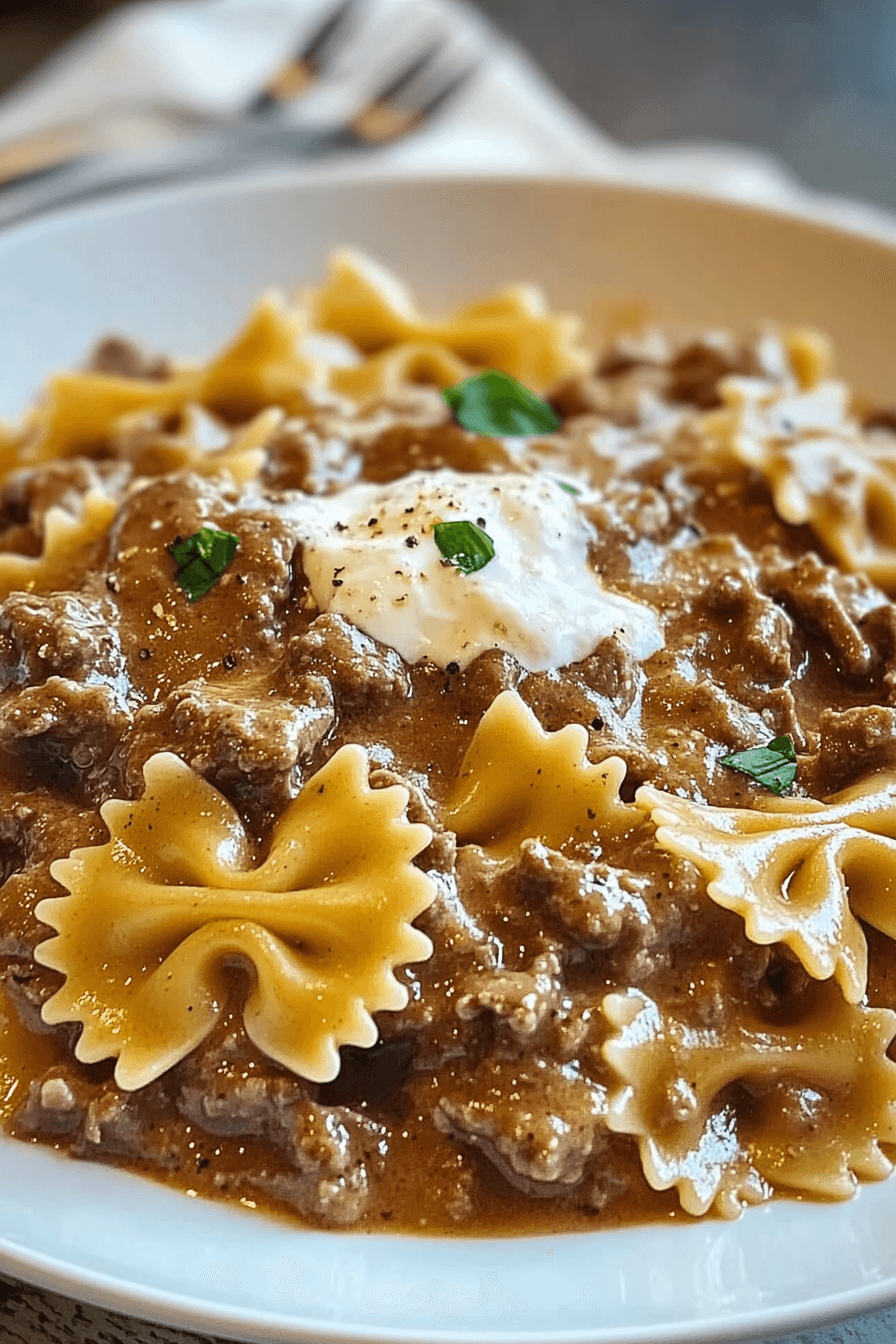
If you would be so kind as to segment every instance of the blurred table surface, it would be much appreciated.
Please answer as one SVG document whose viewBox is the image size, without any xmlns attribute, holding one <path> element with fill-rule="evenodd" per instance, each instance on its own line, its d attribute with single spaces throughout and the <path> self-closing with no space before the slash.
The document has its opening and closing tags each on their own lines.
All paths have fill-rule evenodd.
<svg viewBox="0 0 896 1344">
<path fill-rule="evenodd" d="M 766 148 L 781 158 L 812 186 L 896 206 L 896 0 L 479 0 L 480 8 L 528 49 L 560 89 L 608 134 L 629 145 L 675 140 L 730 141 Z M 0 1277 L 0 1342 L 9 1344 L 210 1344 L 209 1337 L 139 1323 Z M 115 0 L 0 0 L 0 94 L 69 37 L 115 6 Z M 792 1344 L 891 1344 L 896 1335 L 896 1311 L 789 1338 Z"/>
</svg>

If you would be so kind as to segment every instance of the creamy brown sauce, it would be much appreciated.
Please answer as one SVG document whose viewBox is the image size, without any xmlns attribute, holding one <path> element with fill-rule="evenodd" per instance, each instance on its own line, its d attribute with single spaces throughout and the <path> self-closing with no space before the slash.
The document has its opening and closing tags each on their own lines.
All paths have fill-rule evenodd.
<svg viewBox="0 0 896 1344">
<path fill-rule="evenodd" d="M 281 1212 L 316 1225 L 474 1234 L 580 1229 L 682 1215 L 675 1192 L 655 1193 L 644 1179 L 635 1138 L 608 1130 L 599 1103 L 616 1081 L 601 1052 L 608 1030 L 599 1008 L 605 993 L 636 988 L 697 1027 L 733 1023 L 746 1004 L 759 1005 L 770 1025 L 791 1020 L 809 979 L 790 952 L 749 942 L 741 918 L 709 901 L 697 871 L 657 847 L 644 827 L 606 847 L 584 846 L 564 859 L 529 848 L 500 866 L 469 845 L 458 851 L 441 815 L 477 725 L 499 692 L 514 687 L 547 731 L 584 725 L 592 762 L 614 754 L 626 761 L 625 801 L 644 783 L 719 806 L 751 807 L 757 786 L 719 764 L 724 755 L 788 733 L 799 751 L 798 796 L 822 798 L 896 762 L 896 609 L 885 595 L 837 568 L 808 527 L 782 523 L 762 477 L 739 464 L 707 460 L 697 427 L 724 373 L 756 371 L 760 347 L 698 343 L 656 359 L 610 350 L 597 374 L 557 391 L 564 428 L 529 460 L 532 470 L 583 461 L 599 494 L 586 505 L 597 532 L 591 559 L 607 586 L 660 612 L 667 644 L 642 666 L 612 639 L 576 665 L 530 674 L 497 649 L 460 671 L 428 664 L 396 667 L 395 656 L 309 603 L 295 531 L 282 505 L 294 490 L 335 488 L 351 462 L 362 480 L 389 481 L 413 469 L 505 470 L 507 448 L 451 425 L 438 395 L 424 389 L 359 418 L 324 409 L 286 425 L 269 446 L 261 480 L 267 497 L 248 509 L 235 488 L 181 472 L 133 486 L 127 451 L 104 444 L 96 460 L 49 463 L 7 483 L 0 504 L 5 549 L 35 554 L 47 504 L 78 496 L 98 477 L 120 502 L 108 539 L 83 555 L 67 594 L 10 596 L 0 609 L 0 805 L 5 884 L 0 892 L 4 989 L 0 1113 L 11 1134 L 83 1157 L 117 1163 L 196 1192 Z M 139 797 L 144 763 L 157 751 L 176 752 L 232 801 L 262 854 L 288 798 L 345 743 L 361 743 L 379 768 L 373 784 L 407 783 L 410 819 L 428 821 L 436 834 L 417 863 L 433 876 L 440 894 L 417 924 L 433 940 L 433 957 L 402 968 L 408 1008 L 378 1015 L 380 1042 L 370 1050 L 346 1047 L 336 1081 L 314 1085 L 292 1075 L 251 1046 L 241 1023 L 247 972 L 230 968 L 229 1002 L 211 1038 L 157 1081 L 129 1094 L 114 1084 L 113 1061 L 85 1066 L 73 1058 L 73 1026 L 44 1027 L 39 1008 L 61 981 L 30 955 L 48 931 L 33 914 L 39 899 L 62 893 L 49 874 L 50 861 L 107 838 L 98 810 L 106 799 Z M 166 543 L 208 524 L 237 533 L 240 550 L 219 585 L 193 606 L 176 586 Z M 728 1098 L 745 1131 L 806 1136 L 797 1105 L 735 1089 Z M 331 726 L 307 732 L 290 759 L 277 714 L 314 703 L 323 682 L 334 705 Z M 896 1008 L 896 961 L 891 940 L 870 930 L 870 1004 Z M 620 882 L 650 913 L 646 928 L 608 896 Z M 607 428 L 619 430 L 616 451 L 588 447 Z M 141 433 L 162 445 L 177 422 Z"/>
</svg>

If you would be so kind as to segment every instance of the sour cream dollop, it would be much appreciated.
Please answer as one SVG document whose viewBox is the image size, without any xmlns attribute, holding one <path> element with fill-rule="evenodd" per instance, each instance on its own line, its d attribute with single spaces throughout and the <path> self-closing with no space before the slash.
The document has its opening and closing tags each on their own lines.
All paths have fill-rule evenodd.
<svg viewBox="0 0 896 1344">
<path fill-rule="evenodd" d="M 589 562 L 589 546 L 595 532 L 574 498 L 550 477 L 515 473 L 478 474 L 446 470 L 416 472 L 386 485 L 359 483 L 334 496 L 310 500 L 304 527 L 302 563 L 319 610 L 340 614 L 374 638 L 396 649 L 409 664 L 427 658 L 443 668 L 454 661 L 462 668 L 493 647 L 508 651 L 529 671 L 547 671 L 587 657 L 601 640 L 615 634 L 641 660 L 663 647 L 663 636 L 654 609 L 605 590 Z M 474 522 L 491 537 L 496 555 L 481 570 L 466 575 L 442 558 L 433 534 L 434 523 L 463 520 Z"/>
</svg>

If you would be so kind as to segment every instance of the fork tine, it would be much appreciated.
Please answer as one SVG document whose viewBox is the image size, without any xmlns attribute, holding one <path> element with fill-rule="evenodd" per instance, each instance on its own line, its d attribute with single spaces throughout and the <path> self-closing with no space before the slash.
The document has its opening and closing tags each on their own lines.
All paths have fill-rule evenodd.
<svg viewBox="0 0 896 1344">
<path fill-rule="evenodd" d="M 384 87 L 372 94 L 368 100 L 368 106 L 388 104 L 413 83 L 433 64 L 442 47 L 442 42 L 435 41 L 427 48 Z"/>
<path fill-rule="evenodd" d="M 430 119 L 442 105 L 458 94 L 475 76 L 481 68 L 482 62 L 477 60 L 472 62 L 445 83 L 430 96 L 417 110 L 417 114 L 421 121 Z"/>
<path fill-rule="evenodd" d="M 343 44 L 353 27 L 359 6 L 359 0 L 344 0 L 327 17 L 296 54 L 272 76 L 264 90 L 248 105 L 247 112 L 253 115 L 270 112 L 297 97 L 331 65 L 335 53 Z"/>
<path fill-rule="evenodd" d="M 416 98 L 395 99 L 412 85 L 421 81 L 421 77 L 434 66 L 437 54 L 442 50 L 441 45 L 433 45 L 386 88 L 370 99 L 349 125 L 349 133 L 356 143 L 368 145 L 384 145 L 397 140 L 415 130 L 433 115 L 439 107 L 465 87 L 481 66 L 481 62 L 474 61 L 453 76 L 441 82 L 432 90 L 432 79 L 421 82 L 430 86 L 430 91 L 421 88 Z"/>
<path fill-rule="evenodd" d="M 323 22 L 294 59 L 313 66 L 318 73 L 332 60 L 333 52 L 337 49 L 352 26 L 359 7 L 358 0 L 344 0 Z"/>
</svg>

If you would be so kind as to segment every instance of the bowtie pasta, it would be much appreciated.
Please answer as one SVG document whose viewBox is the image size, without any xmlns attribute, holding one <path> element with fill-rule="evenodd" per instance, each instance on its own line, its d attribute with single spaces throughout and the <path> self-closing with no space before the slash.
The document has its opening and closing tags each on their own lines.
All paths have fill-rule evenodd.
<svg viewBox="0 0 896 1344">
<path fill-rule="evenodd" d="M 380 264 L 348 248 L 334 252 L 322 283 L 289 297 L 270 292 L 206 364 L 153 356 L 118 336 L 102 340 L 85 369 L 56 373 L 21 423 L 0 428 L 0 735 L 3 1121 L 9 1134 L 321 1226 L 469 1232 L 570 1230 L 661 1217 L 732 1216 L 777 1196 L 838 1200 L 891 1173 L 896 1126 L 896 413 L 858 411 L 819 332 L 766 328 L 752 335 L 623 332 L 593 351 L 577 316 L 555 312 L 534 285 L 511 284 L 439 315 Z"/>
</svg>

